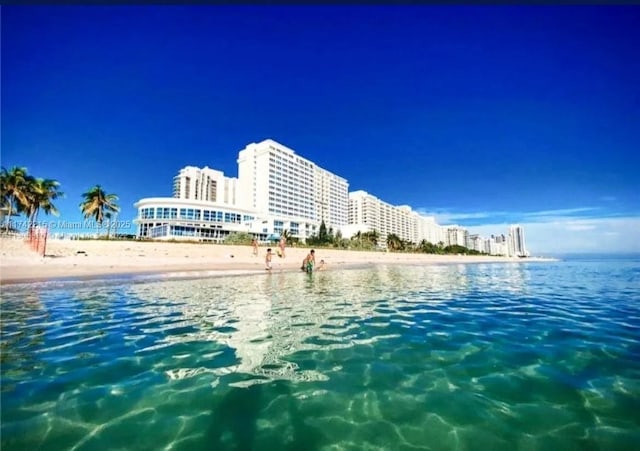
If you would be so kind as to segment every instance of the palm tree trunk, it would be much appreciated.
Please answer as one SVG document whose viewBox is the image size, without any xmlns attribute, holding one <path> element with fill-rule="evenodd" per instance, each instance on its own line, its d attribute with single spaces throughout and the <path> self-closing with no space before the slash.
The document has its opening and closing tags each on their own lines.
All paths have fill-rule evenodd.
<svg viewBox="0 0 640 451">
<path fill-rule="evenodd" d="M 106 239 L 108 240 L 110 239 L 110 235 L 112 224 L 113 224 L 112 217 L 111 213 L 108 213 L 104 216 L 106 216 L 107 222 L 107 230 Z"/>
<path fill-rule="evenodd" d="M 118 237 L 117 236 L 117 227 L 118 213 L 115 213 L 114 218 L 113 225 L 114 223 L 113 228 L 114 236 Z"/>
<path fill-rule="evenodd" d="M 27 221 L 28 231 L 30 242 L 33 237 L 34 231 L 34 223 L 33 219 L 35 211 L 30 211 L 28 212 Z"/>
<path fill-rule="evenodd" d="M 9 198 L 8 207 L 7 217 L 5 229 L 5 232 L 8 233 L 10 228 L 12 213 L 13 215 L 13 205 L 15 201 L 15 196 L 11 195 Z"/>
</svg>

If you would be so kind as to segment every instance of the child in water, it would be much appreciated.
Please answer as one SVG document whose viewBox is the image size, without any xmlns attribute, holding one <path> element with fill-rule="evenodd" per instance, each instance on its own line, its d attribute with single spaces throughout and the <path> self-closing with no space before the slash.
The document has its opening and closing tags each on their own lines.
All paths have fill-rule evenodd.
<svg viewBox="0 0 640 451">
<path fill-rule="evenodd" d="M 265 258 L 265 263 L 266 267 L 265 269 L 270 271 L 272 268 L 272 261 L 271 263 L 272 257 L 272 252 L 271 248 L 268 248 L 267 251 Z"/>
</svg>

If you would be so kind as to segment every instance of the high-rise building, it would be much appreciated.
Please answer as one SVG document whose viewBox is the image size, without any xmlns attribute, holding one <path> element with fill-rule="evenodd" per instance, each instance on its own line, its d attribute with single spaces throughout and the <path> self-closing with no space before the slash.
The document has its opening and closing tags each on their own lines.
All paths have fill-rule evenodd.
<svg viewBox="0 0 640 451">
<path fill-rule="evenodd" d="M 175 238 L 220 241 L 231 233 L 244 232 L 264 241 L 287 231 L 292 237 L 303 241 L 317 233 L 319 225 L 323 220 L 328 229 L 340 230 L 344 238 L 348 238 L 359 232 L 377 231 L 380 244 L 384 247 L 388 234 L 394 234 L 403 240 L 418 244 L 425 241 L 435 244 L 451 245 L 455 244 L 496 255 L 528 256 L 522 226 L 511 225 L 508 235 L 493 236 L 487 241 L 476 235 L 470 237 L 467 230 L 458 226 L 439 226 L 433 216 L 423 216 L 407 205 L 394 206 L 362 190 L 349 193 L 347 180 L 298 155 L 291 149 L 270 139 L 251 144 L 238 152 L 238 178 L 226 177 L 223 172 L 207 167 L 202 168 L 186 166 L 173 179 L 173 198 L 145 198 L 135 204 L 139 211 L 137 220 L 139 236 L 163 239 Z"/>
<path fill-rule="evenodd" d="M 433 244 L 445 243 L 445 229 L 436 223 L 435 217 L 429 216 L 418 215 L 417 222 L 415 243 L 419 244 L 423 240 Z"/>
<path fill-rule="evenodd" d="M 485 250 L 485 246 L 483 238 L 478 234 L 471 234 L 473 235 L 468 235 L 468 240 L 467 245 L 466 247 L 470 249 L 475 250 L 479 252 L 484 252 Z"/>
<path fill-rule="evenodd" d="M 291 149 L 270 139 L 257 143 L 251 143 L 238 153 L 238 178 L 239 204 L 245 208 L 255 210 L 268 215 L 318 222 L 324 220 L 328 227 L 346 225 L 348 200 L 348 183 L 345 179 L 319 167 L 314 163 L 298 155 Z"/>
<path fill-rule="evenodd" d="M 315 165 L 315 184 L 316 188 L 314 202 L 315 200 L 316 210 L 319 220 L 325 222 L 325 224 L 338 228 L 348 223 L 348 184 L 347 180 Z"/>
<path fill-rule="evenodd" d="M 515 224 L 510 226 L 509 231 L 508 242 L 508 251 L 510 256 L 527 257 L 530 255 L 526 248 L 525 242 L 524 229 L 519 224 Z"/>
<path fill-rule="evenodd" d="M 343 229 L 343 235 L 349 236 L 359 231 L 376 230 L 380 235 L 380 242 L 383 246 L 389 234 L 395 234 L 400 238 L 417 244 L 424 240 L 436 244 L 441 241 L 443 237 L 441 227 L 435 223 L 435 218 L 423 216 L 414 211 L 408 206 L 393 206 L 362 190 L 349 192 L 349 226 Z"/>
<path fill-rule="evenodd" d="M 445 244 L 450 246 L 457 245 L 467 247 L 468 243 L 468 231 L 460 226 L 455 225 L 453 226 L 447 226 L 447 239 Z"/>
<path fill-rule="evenodd" d="M 181 169 L 178 174 L 174 177 L 173 192 L 173 197 L 179 199 L 203 201 L 213 202 L 219 204 L 232 206 L 236 204 L 236 196 L 237 178 L 225 177 L 223 172 L 206 167 L 202 168 L 192 166 L 188 166 Z"/>
</svg>

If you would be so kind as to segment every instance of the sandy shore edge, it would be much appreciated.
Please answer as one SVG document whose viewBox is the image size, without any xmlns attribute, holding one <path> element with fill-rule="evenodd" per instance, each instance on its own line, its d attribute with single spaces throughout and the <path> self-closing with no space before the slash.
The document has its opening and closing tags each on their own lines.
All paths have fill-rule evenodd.
<svg viewBox="0 0 640 451">
<path fill-rule="evenodd" d="M 58 279 L 78 279 L 85 280 L 118 276 L 150 275 L 168 277 L 207 277 L 219 275 L 258 274 L 266 273 L 264 259 L 267 247 L 260 246 L 258 256 L 254 256 L 250 246 L 239 246 L 192 243 L 129 241 L 52 240 L 48 243 L 45 257 L 36 254 L 20 239 L 0 238 L 1 253 L 0 266 L 0 284 L 39 282 Z M 479 263 L 524 263 L 556 260 L 544 258 L 532 258 L 524 259 L 488 256 L 441 255 L 324 249 L 316 249 L 316 261 L 325 260 L 327 270 L 353 268 L 378 264 L 456 264 Z M 302 260 L 309 253 L 309 248 L 286 248 L 284 259 L 274 255 L 272 272 L 299 271 Z"/>
</svg>

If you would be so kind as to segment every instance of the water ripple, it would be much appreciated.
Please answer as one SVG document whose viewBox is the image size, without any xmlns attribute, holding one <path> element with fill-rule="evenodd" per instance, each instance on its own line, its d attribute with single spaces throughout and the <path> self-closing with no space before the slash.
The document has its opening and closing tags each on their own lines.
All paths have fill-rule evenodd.
<svg viewBox="0 0 640 451">
<path fill-rule="evenodd" d="M 130 449 L 224 449 L 252 442 L 255 449 L 288 447 L 304 437 L 307 448 L 506 449 L 622 448 L 639 440 L 640 418 L 640 291 L 635 263 L 628 268 L 559 264 L 497 265 L 388 266 L 313 274 L 278 274 L 198 279 L 125 279 L 91 283 L 61 282 L 7 287 L 2 296 L 2 449 L 87 449 L 120 447 Z"/>
</svg>

